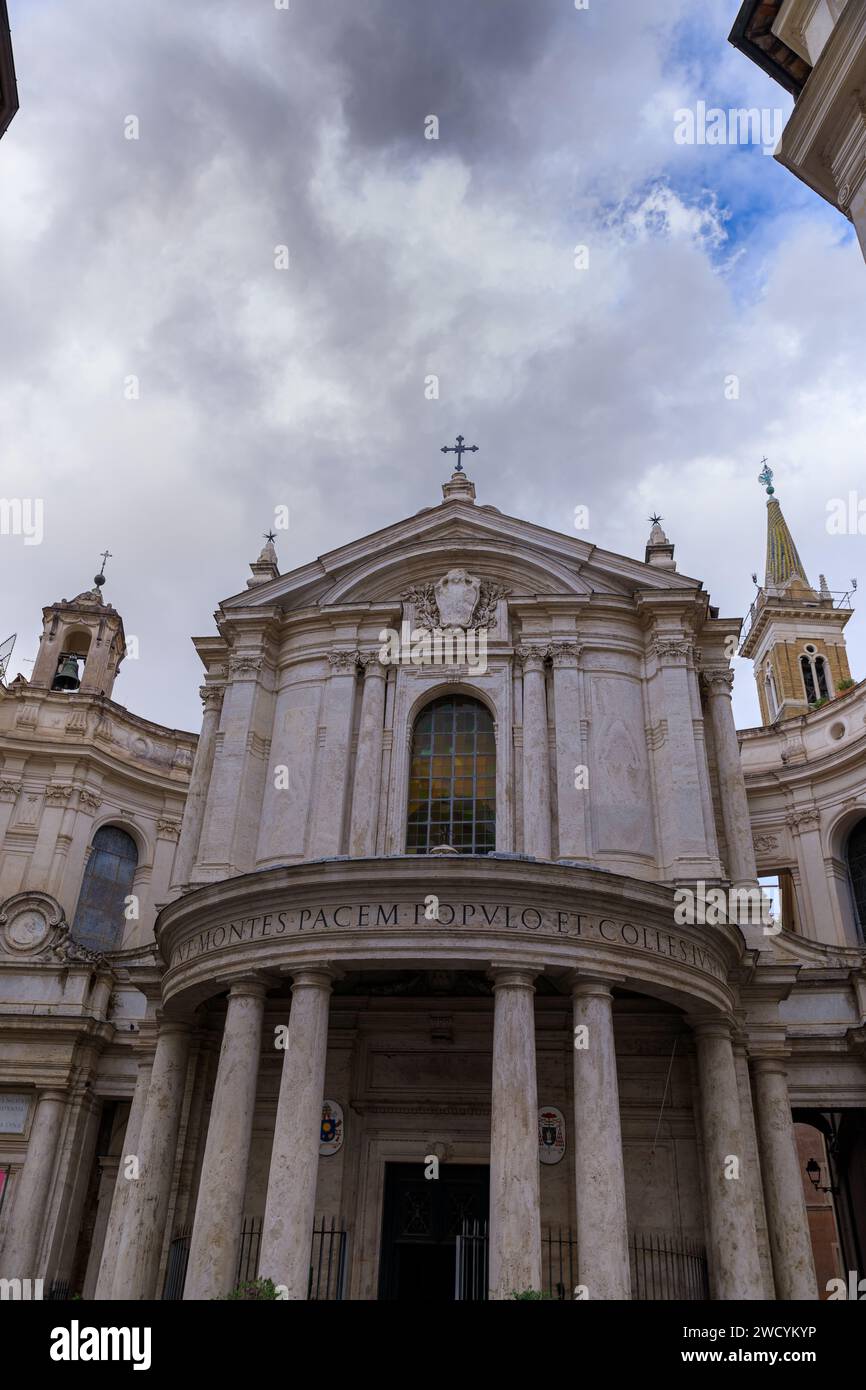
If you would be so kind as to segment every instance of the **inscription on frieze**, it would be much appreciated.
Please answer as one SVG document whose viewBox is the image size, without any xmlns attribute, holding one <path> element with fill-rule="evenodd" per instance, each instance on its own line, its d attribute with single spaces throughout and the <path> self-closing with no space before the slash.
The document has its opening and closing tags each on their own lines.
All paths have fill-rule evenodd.
<svg viewBox="0 0 866 1390">
<path fill-rule="evenodd" d="M 412 931 L 422 935 L 442 931 L 513 931 L 550 939 L 618 945 L 673 961 L 723 980 L 728 975 L 724 963 L 711 948 L 677 932 L 608 917 L 519 903 L 439 902 L 435 919 L 428 917 L 425 899 L 418 901 L 322 904 L 288 908 L 251 916 L 238 917 L 194 933 L 178 944 L 172 952 L 170 966 L 176 967 L 213 952 L 237 946 L 349 932 Z"/>
</svg>

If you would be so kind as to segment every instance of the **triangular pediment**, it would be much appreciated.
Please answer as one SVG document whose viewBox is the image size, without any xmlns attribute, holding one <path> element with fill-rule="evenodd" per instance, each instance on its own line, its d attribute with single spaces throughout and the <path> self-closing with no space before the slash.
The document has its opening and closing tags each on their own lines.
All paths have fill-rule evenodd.
<svg viewBox="0 0 866 1390">
<path fill-rule="evenodd" d="M 590 542 L 503 514 L 495 508 L 449 500 L 341 547 L 304 566 L 224 601 L 224 611 L 260 606 L 281 607 L 288 612 L 304 608 L 396 603 L 410 586 L 434 582 L 451 568 L 466 568 L 507 589 L 514 598 L 553 596 L 583 598 L 603 594 L 625 598 L 646 590 L 695 590 L 699 581 L 600 549 Z"/>
</svg>

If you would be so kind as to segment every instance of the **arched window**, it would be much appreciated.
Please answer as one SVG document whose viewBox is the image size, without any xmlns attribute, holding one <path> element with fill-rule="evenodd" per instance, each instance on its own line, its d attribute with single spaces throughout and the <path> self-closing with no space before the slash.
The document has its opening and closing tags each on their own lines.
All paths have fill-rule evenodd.
<svg viewBox="0 0 866 1390">
<path fill-rule="evenodd" d="M 117 826 L 103 826 L 94 835 L 73 925 L 72 932 L 76 940 L 90 949 L 108 951 L 119 949 L 123 937 L 125 899 L 131 892 L 138 861 L 137 847 L 130 835 Z"/>
<path fill-rule="evenodd" d="M 847 848 L 847 862 L 857 918 L 861 933 L 866 940 L 866 818 L 864 818 L 854 828 L 849 838 Z"/>
<path fill-rule="evenodd" d="M 766 689 L 768 709 L 770 714 L 771 719 L 775 719 L 779 709 L 779 705 L 776 688 L 775 680 L 770 662 L 766 665 L 765 685 Z"/>
<path fill-rule="evenodd" d="M 449 845 L 464 854 L 483 854 L 495 849 L 495 742 L 492 716 L 481 702 L 462 696 L 446 696 L 425 707 L 415 723 L 412 742 L 408 809 L 407 854 L 424 854 L 441 845 Z"/>
<path fill-rule="evenodd" d="M 808 703 L 815 703 L 819 699 L 829 699 L 829 688 L 827 679 L 825 659 L 817 653 L 815 646 L 807 643 L 805 654 L 801 656 L 800 661 L 806 696 Z"/>
</svg>

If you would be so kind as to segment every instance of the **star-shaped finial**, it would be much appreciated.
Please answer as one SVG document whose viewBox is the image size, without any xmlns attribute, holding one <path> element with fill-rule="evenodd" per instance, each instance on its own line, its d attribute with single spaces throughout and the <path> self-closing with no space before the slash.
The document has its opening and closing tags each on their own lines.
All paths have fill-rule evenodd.
<svg viewBox="0 0 866 1390">
<path fill-rule="evenodd" d="M 275 533 L 271 531 L 267 532 L 269 533 L 264 533 L 263 537 L 267 542 L 272 543 L 275 541 Z"/>
<path fill-rule="evenodd" d="M 653 514 L 649 519 L 650 523 L 654 526 L 660 524 L 663 519 L 659 514 Z"/>
</svg>

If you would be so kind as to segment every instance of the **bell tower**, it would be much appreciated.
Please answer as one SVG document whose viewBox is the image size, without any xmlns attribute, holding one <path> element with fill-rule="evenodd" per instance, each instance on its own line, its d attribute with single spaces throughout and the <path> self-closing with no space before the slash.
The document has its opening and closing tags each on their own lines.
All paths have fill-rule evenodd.
<svg viewBox="0 0 866 1390">
<path fill-rule="evenodd" d="M 43 630 L 30 684 L 60 692 L 75 692 L 102 694 L 111 697 L 115 679 L 126 651 L 125 637 L 122 620 L 112 605 L 105 603 L 101 592 L 106 577 L 101 569 L 94 579 L 94 589 L 83 592 L 71 601 L 63 600 L 43 609 Z M 109 554 L 104 552 L 103 565 Z"/>
<path fill-rule="evenodd" d="M 739 655 L 752 660 L 764 725 L 803 714 L 833 698 L 851 682 L 843 630 L 853 612 L 848 603 L 851 593 L 831 594 L 822 574 L 818 590 L 811 586 L 772 485 L 773 474 L 765 461 L 759 480 L 768 492 L 766 574 L 746 621 Z"/>
</svg>

